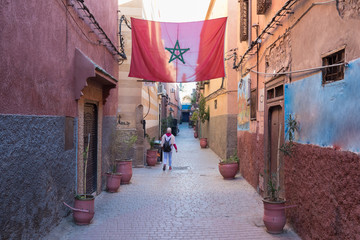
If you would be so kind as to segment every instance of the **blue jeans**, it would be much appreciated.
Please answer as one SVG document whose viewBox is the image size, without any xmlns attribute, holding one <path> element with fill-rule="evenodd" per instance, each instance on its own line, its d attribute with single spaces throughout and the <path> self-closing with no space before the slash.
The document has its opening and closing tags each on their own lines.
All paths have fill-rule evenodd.
<svg viewBox="0 0 360 240">
<path fill-rule="evenodd" d="M 165 165 L 167 164 L 167 160 L 169 160 L 169 166 L 171 166 L 172 162 L 172 151 L 170 152 L 163 152 L 163 164 Z"/>
</svg>

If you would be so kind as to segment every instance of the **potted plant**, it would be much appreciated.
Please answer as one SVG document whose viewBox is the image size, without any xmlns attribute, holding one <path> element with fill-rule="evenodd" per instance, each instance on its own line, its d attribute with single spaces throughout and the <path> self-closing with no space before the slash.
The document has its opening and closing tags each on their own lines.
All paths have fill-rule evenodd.
<svg viewBox="0 0 360 240">
<path fill-rule="evenodd" d="M 88 136 L 88 141 L 87 145 L 84 150 L 83 155 L 83 163 L 84 173 L 83 190 L 84 194 L 77 194 L 75 197 L 74 207 L 69 206 L 69 205 L 64 202 L 63 203 L 68 207 L 73 210 L 73 216 L 74 220 L 77 225 L 86 225 L 90 224 L 93 218 L 94 214 L 94 204 L 95 198 L 94 196 L 90 194 L 86 194 L 86 182 L 87 166 L 88 156 L 90 141 L 90 133 Z"/>
<path fill-rule="evenodd" d="M 155 144 L 155 137 L 151 138 L 150 139 L 149 135 L 146 135 L 146 136 L 148 140 L 150 145 L 150 149 L 147 150 L 146 162 L 148 166 L 155 166 L 157 162 L 157 156 L 158 150 L 154 148 Z"/>
<path fill-rule="evenodd" d="M 223 178 L 228 180 L 229 179 L 234 179 L 236 174 L 237 174 L 238 170 L 239 166 L 238 168 L 239 159 L 237 155 L 237 151 L 235 151 L 235 153 L 233 155 L 226 159 L 220 161 L 219 164 L 219 171 Z"/>
<path fill-rule="evenodd" d="M 106 177 L 106 187 L 107 191 L 113 193 L 113 192 L 117 192 L 120 186 L 122 174 L 117 172 L 117 170 L 116 157 L 118 152 L 119 146 L 119 136 L 117 136 L 116 131 L 115 129 L 111 134 L 110 138 L 109 153 L 109 157 L 111 162 L 110 165 L 110 171 L 109 171 L 105 173 Z"/>
<path fill-rule="evenodd" d="M 121 180 L 121 184 L 129 184 L 132 177 L 132 159 L 129 159 L 128 156 L 129 156 L 128 151 L 132 148 L 134 144 L 137 140 L 137 136 L 135 135 L 130 135 L 132 136 L 128 139 L 123 141 L 124 145 L 124 158 L 116 160 L 117 164 L 117 172 L 122 174 Z"/>
<path fill-rule="evenodd" d="M 198 112 L 201 123 L 205 123 L 205 121 L 208 121 L 210 116 L 209 110 L 209 106 L 206 110 L 206 101 L 202 94 L 199 102 L 199 110 Z M 206 148 L 207 146 L 207 138 L 203 137 L 200 137 L 200 144 L 201 148 Z"/>
<path fill-rule="evenodd" d="M 194 138 L 197 138 L 198 137 L 197 126 L 197 122 L 199 118 L 199 114 L 198 111 L 194 111 L 192 114 L 191 118 L 189 119 L 193 122 L 194 126 Z"/>
<path fill-rule="evenodd" d="M 285 155 L 291 156 L 294 146 L 293 141 L 295 137 L 295 132 L 299 131 L 299 126 L 295 118 L 290 114 L 286 121 L 286 124 L 288 141 L 283 144 L 283 145 L 278 147 L 278 166 L 275 173 L 269 174 L 267 184 L 268 196 L 263 199 L 264 209 L 264 213 L 263 220 L 267 230 L 269 233 L 278 234 L 283 232 L 283 228 L 286 222 L 285 209 L 290 206 L 285 207 L 286 200 L 280 197 L 280 172 L 282 165 L 279 158 L 279 150 Z M 279 140 L 278 142 L 280 146 L 280 140 L 281 134 L 279 134 Z M 280 127 L 281 130 L 281 124 Z"/>
</svg>

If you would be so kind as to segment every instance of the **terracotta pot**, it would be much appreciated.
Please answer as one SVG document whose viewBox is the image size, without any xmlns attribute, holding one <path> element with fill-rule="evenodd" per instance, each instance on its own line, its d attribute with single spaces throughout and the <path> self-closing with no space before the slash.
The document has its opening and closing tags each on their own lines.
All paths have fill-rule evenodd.
<svg viewBox="0 0 360 240">
<path fill-rule="evenodd" d="M 157 162 L 157 150 L 154 150 L 148 149 L 147 152 L 146 162 L 148 166 L 155 166 Z"/>
<path fill-rule="evenodd" d="M 219 163 L 219 171 L 221 175 L 222 175 L 224 179 L 234 179 L 236 174 L 237 174 L 238 170 L 238 163 Z"/>
<path fill-rule="evenodd" d="M 117 173 L 121 173 L 122 175 L 121 180 L 121 184 L 129 184 L 132 177 L 132 160 L 121 160 L 117 161 Z"/>
<path fill-rule="evenodd" d="M 74 220 L 77 225 L 86 225 L 90 224 L 93 218 L 94 214 L 94 203 L 95 197 L 91 195 L 85 195 L 85 196 L 87 196 L 83 199 L 79 197 L 75 197 L 75 200 L 73 212 L 73 216 Z M 78 211 L 80 210 L 86 210 L 90 212 L 88 212 Z M 84 196 L 83 194 L 79 196 Z"/>
<path fill-rule="evenodd" d="M 107 174 L 106 172 L 107 180 L 107 191 L 112 193 L 117 192 L 120 186 L 122 174 L 120 173 L 112 173 L 108 172 Z"/>
<path fill-rule="evenodd" d="M 194 132 L 194 138 L 198 138 L 198 136 L 197 132 Z"/>
<path fill-rule="evenodd" d="M 270 201 L 266 199 L 263 199 L 264 209 L 264 213 L 263 220 L 267 230 L 267 232 L 274 234 L 279 234 L 283 232 L 283 229 L 286 223 L 285 208 L 285 201 L 275 202 Z"/>
<path fill-rule="evenodd" d="M 207 146 L 207 138 L 200 138 L 200 144 L 201 148 L 206 148 Z"/>
</svg>

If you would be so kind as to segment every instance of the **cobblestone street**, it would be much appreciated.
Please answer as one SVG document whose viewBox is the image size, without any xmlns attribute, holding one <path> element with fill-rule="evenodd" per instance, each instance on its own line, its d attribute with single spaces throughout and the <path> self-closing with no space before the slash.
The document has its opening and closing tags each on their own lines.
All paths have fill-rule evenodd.
<svg viewBox="0 0 360 240">
<path fill-rule="evenodd" d="M 75 226 L 71 215 L 64 219 L 59 226 L 52 231 L 45 239 L 167 239 L 301 239 L 290 229 L 285 226 L 285 232 L 280 235 L 271 235 L 266 232 L 262 220 L 263 208 L 261 198 L 251 186 L 239 175 L 233 180 L 223 180 L 217 169 L 218 156 L 209 149 L 200 149 L 199 140 L 194 138 L 192 129 L 188 128 L 188 124 L 181 124 L 180 132 L 176 139 L 179 152 L 173 154 L 173 170 L 162 171 L 161 165 L 143 168 L 133 168 L 133 174 L 132 183 L 128 185 L 122 185 L 118 193 L 113 194 L 104 192 L 97 196 L 95 203 L 95 214 L 92 225 L 86 226 Z"/>
</svg>

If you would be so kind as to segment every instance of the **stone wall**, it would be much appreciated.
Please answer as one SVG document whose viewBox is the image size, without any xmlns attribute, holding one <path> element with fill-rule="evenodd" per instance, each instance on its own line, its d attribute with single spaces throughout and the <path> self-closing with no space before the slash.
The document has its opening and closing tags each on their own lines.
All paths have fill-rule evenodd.
<svg viewBox="0 0 360 240">
<path fill-rule="evenodd" d="M 111 170 L 112 159 L 111 156 L 110 151 L 110 147 L 112 139 L 112 133 L 116 128 L 116 117 L 105 116 L 103 119 L 102 136 L 102 160 L 101 165 L 102 173 L 104 173 L 105 173 Z M 102 174 L 102 180 L 101 182 L 102 190 L 106 190 L 106 175 Z"/>
<path fill-rule="evenodd" d="M 335 148 L 324 148 L 313 145 L 308 145 L 296 144 L 292 158 L 287 157 L 285 160 L 285 192 L 288 205 L 297 205 L 296 207 L 287 209 L 287 218 L 297 232 L 304 240 L 311 239 L 358 239 L 360 231 L 360 207 L 358 203 L 360 202 L 360 167 L 359 163 L 360 159 L 359 155 L 346 151 L 340 151 Z"/>
<path fill-rule="evenodd" d="M 66 145 L 69 150 L 65 150 L 65 117 L 39 116 L 0 115 L 0 170 L 1 174 L 0 189 L 0 213 L 1 239 L 39 239 L 41 235 L 47 232 L 59 222 L 61 218 L 71 213 L 62 203 L 64 201 L 70 204 L 73 203 L 76 175 L 75 131 L 67 132 L 73 136 L 66 136 L 74 142 Z M 73 118 L 70 124 L 76 125 Z"/>
<path fill-rule="evenodd" d="M 240 165 L 240 172 L 245 179 L 256 189 L 260 192 L 259 185 L 259 174 L 264 174 L 264 135 L 262 134 L 251 133 L 246 131 L 238 131 L 238 153 Z"/>
</svg>

